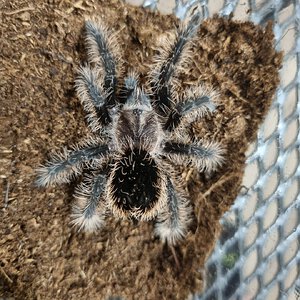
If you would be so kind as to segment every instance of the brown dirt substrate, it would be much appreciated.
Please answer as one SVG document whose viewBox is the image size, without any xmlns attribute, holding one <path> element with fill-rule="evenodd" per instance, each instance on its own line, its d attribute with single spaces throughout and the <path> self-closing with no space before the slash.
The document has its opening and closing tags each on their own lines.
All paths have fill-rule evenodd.
<svg viewBox="0 0 300 300">
<path fill-rule="evenodd" d="M 168 30 L 173 30 L 177 23 L 174 17 L 156 14 L 128 6 L 118 1 L 41 1 L 24 0 L 16 1 L 3 0 L 0 6 L 1 25 L 0 56 L 1 60 L 0 71 L 1 126 L 0 163 L 1 188 L 0 217 L 0 297 L 11 297 L 18 299 L 106 299 L 110 296 L 119 295 L 129 299 L 184 299 L 189 293 L 201 290 L 202 282 L 200 270 L 213 247 L 220 229 L 219 219 L 233 202 L 239 190 L 243 172 L 247 145 L 255 138 L 257 129 L 268 109 L 279 81 L 278 72 L 281 62 L 281 55 L 274 52 L 271 24 L 262 29 L 250 23 L 241 23 L 215 18 L 204 22 L 192 49 L 194 57 L 180 76 L 183 88 L 201 81 L 211 84 L 220 91 L 219 107 L 214 114 L 191 126 L 191 134 L 220 141 L 227 151 L 225 164 L 218 172 L 209 176 L 188 170 L 183 170 L 189 189 L 196 217 L 191 233 L 174 249 L 181 265 L 176 268 L 173 253 L 154 236 L 152 223 L 134 224 L 109 218 L 105 229 L 94 234 L 77 233 L 69 224 L 69 215 L 74 185 L 43 189 L 34 188 L 35 170 L 39 164 L 45 161 L 51 151 L 80 141 L 88 132 L 83 111 L 75 94 L 73 85 L 76 69 L 85 59 L 82 30 L 85 15 L 97 15 L 104 18 L 109 25 L 119 33 L 127 69 L 133 67 L 142 75 L 146 74 L 155 50 L 155 42 L 158 36 Z"/>
</svg>

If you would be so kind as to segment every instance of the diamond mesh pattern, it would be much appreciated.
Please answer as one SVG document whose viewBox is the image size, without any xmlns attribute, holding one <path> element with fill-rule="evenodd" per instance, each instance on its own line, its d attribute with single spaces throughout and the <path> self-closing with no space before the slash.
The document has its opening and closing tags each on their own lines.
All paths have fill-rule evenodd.
<svg viewBox="0 0 300 300">
<path fill-rule="evenodd" d="M 220 0 L 216 1 L 198 0 L 171 0 L 167 1 L 151 0 L 132 0 L 128 2 L 140 5 L 152 9 L 158 9 L 164 13 L 173 13 L 180 18 L 184 18 L 188 11 L 196 4 L 200 5 L 205 17 L 218 13 L 224 16 L 234 13 L 234 19 L 245 20 L 250 20 L 257 24 L 264 24 L 269 20 L 274 20 L 274 31 L 276 42 L 276 49 L 284 52 L 283 67 L 281 71 L 281 82 L 274 101 L 268 115 L 257 136 L 257 140 L 249 149 L 242 191 L 229 212 L 221 220 L 224 230 L 206 266 L 206 288 L 202 295 L 193 297 L 200 300 L 225 299 L 300 299 L 300 253 L 299 249 L 300 239 L 300 153 L 299 149 L 300 143 L 300 35 L 300 0 Z"/>
</svg>

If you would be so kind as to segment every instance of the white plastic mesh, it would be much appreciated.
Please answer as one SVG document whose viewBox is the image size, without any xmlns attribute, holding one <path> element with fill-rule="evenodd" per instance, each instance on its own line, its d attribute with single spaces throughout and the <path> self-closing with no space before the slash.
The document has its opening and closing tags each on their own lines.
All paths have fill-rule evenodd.
<svg viewBox="0 0 300 300">
<path fill-rule="evenodd" d="M 275 46 L 278 51 L 284 51 L 283 67 L 281 71 L 281 82 L 269 113 L 257 136 L 257 141 L 249 148 L 247 165 L 244 177 L 243 191 L 237 198 L 230 211 L 226 213 L 222 220 L 224 231 L 207 263 L 207 285 L 203 294 L 195 297 L 195 299 L 267 299 L 300 299 L 300 253 L 299 249 L 300 237 L 300 174 L 299 157 L 300 133 L 299 128 L 300 116 L 300 0 L 294 0 L 213 0 L 189 0 L 185 1 L 179 0 L 162 1 L 156 0 L 131 0 L 127 2 L 153 9 L 158 9 L 164 13 L 173 13 L 180 18 L 184 18 L 189 9 L 196 4 L 200 5 L 205 17 L 218 13 L 223 16 L 227 16 L 233 13 L 234 19 L 245 20 L 250 20 L 257 24 L 264 25 L 269 19 L 274 21 Z"/>
</svg>

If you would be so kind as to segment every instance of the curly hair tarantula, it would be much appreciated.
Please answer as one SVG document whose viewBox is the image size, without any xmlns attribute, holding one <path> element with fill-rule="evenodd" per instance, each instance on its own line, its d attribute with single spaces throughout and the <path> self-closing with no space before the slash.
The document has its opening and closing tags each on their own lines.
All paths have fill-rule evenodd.
<svg viewBox="0 0 300 300">
<path fill-rule="evenodd" d="M 217 92 L 202 85 L 187 89 L 180 97 L 175 91 L 178 84 L 178 70 L 184 66 L 190 54 L 190 45 L 200 23 L 200 14 L 195 14 L 186 24 L 179 27 L 172 40 L 165 40 L 155 57 L 152 68 L 148 75 L 146 84 L 141 88 L 137 75 L 132 72 L 127 75 L 123 74 L 122 60 L 118 48 L 118 41 L 116 35 L 112 34 L 100 20 L 86 21 L 86 41 L 88 52 L 88 64 L 79 68 L 79 75 L 75 82 L 77 93 L 87 115 L 88 124 L 93 134 L 83 143 L 53 156 L 51 160 L 39 168 L 37 183 L 40 187 L 70 182 L 73 177 L 81 174 L 84 167 L 91 169 L 75 192 L 76 204 L 73 208 L 72 223 L 87 231 L 93 231 L 103 226 L 105 215 L 109 212 L 117 217 L 143 221 L 155 220 L 155 231 L 162 241 L 172 245 L 187 234 L 192 212 L 181 177 L 176 170 L 176 165 L 186 166 L 194 166 L 200 171 L 214 171 L 223 161 L 223 151 L 218 143 L 191 139 L 188 134 L 188 124 L 194 121 L 205 114 L 214 110 Z"/>
</svg>

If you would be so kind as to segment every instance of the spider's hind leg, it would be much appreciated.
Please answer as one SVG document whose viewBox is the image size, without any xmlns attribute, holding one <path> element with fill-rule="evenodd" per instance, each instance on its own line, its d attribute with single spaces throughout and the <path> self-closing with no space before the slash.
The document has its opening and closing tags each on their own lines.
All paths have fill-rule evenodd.
<svg viewBox="0 0 300 300">
<path fill-rule="evenodd" d="M 77 203 L 73 207 L 73 211 L 71 215 L 72 220 L 71 223 L 79 227 L 79 230 L 83 229 L 86 231 L 94 231 L 102 226 L 104 223 L 106 209 L 102 195 L 104 191 L 106 183 L 106 173 L 100 173 L 98 174 L 93 174 L 93 176 L 86 177 L 84 181 L 80 184 L 75 193 L 75 198 L 77 199 Z"/>
<path fill-rule="evenodd" d="M 157 220 L 155 231 L 159 236 L 162 241 L 167 241 L 169 245 L 174 245 L 179 240 L 183 238 L 187 233 L 188 227 L 192 220 L 191 217 L 191 209 L 188 205 L 187 198 L 183 189 L 180 185 L 175 188 L 172 179 L 168 178 L 167 181 L 167 202 L 163 212 L 158 215 Z"/>
</svg>

